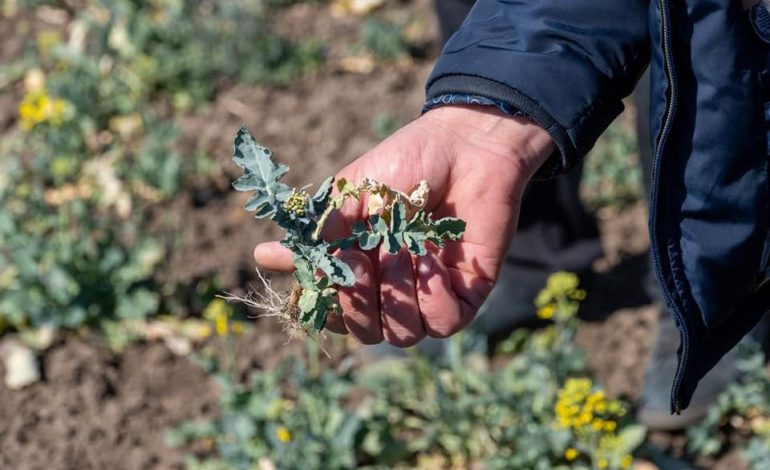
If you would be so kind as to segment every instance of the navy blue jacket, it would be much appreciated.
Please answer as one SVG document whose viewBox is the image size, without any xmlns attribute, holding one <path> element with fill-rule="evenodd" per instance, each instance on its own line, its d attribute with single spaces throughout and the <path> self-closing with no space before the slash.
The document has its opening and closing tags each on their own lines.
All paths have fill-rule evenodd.
<svg viewBox="0 0 770 470">
<path fill-rule="evenodd" d="M 648 64 L 651 68 L 651 127 L 655 156 L 650 202 L 651 249 L 658 282 L 681 333 L 680 362 L 672 388 L 672 411 L 687 407 L 699 380 L 751 329 L 770 306 L 770 283 L 764 283 L 768 254 L 768 169 L 760 79 L 765 56 L 739 0 L 479 0 L 462 26 L 448 42 L 428 82 L 428 99 L 449 94 L 472 94 L 504 102 L 530 117 L 548 132 L 559 148 L 541 171 L 547 177 L 569 169 L 590 150 L 598 137 L 623 108 L 622 99 L 630 94 Z"/>
</svg>

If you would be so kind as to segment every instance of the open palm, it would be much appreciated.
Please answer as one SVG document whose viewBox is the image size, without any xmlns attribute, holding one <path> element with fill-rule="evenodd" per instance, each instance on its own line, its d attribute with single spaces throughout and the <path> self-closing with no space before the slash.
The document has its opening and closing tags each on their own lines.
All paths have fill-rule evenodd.
<svg viewBox="0 0 770 470">
<path fill-rule="evenodd" d="M 525 184 L 552 148 L 552 143 L 544 131 L 524 120 L 501 115 L 487 108 L 445 107 L 430 112 L 408 125 L 342 170 L 338 176 L 357 182 L 368 177 L 403 191 L 425 179 L 432 188 L 426 209 L 437 217 L 453 216 L 467 221 L 467 229 L 461 241 L 450 242 L 442 249 L 432 248 L 426 256 L 414 257 L 405 249 L 394 255 L 382 249 L 369 252 L 347 250 L 338 254 L 355 272 L 357 281 L 354 287 L 340 289 L 343 316 L 329 316 L 326 327 L 338 333 L 350 333 L 367 345 L 384 341 L 403 347 L 413 345 L 425 336 L 447 337 L 468 324 L 492 289 L 517 221 L 520 200 Z M 326 237 L 332 239 L 349 234 L 351 224 L 366 217 L 366 201 L 350 201 L 327 225 Z M 256 246 L 254 255 L 258 265 L 271 270 L 292 270 L 291 252 L 274 242 Z"/>
</svg>

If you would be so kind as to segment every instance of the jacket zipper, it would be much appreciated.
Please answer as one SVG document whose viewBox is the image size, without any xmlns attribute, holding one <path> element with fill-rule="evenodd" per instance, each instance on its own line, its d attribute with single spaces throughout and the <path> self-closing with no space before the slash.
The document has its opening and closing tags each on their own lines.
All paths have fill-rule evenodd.
<svg viewBox="0 0 770 470">
<path fill-rule="evenodd" d="M 656 215 L 658 203 L 658 186 L 662 154 L 673 123 L 673 117 L 676 111 L 677 89 L 671 46 L 671 22 L 669 6 L 669 0 L 658 0 L 661 19 L 661 25 L 664 71 L 666 76 L 669 93 L 663 124 L 659 133 L 656 145 L 655 160 L 653 168 L 651 191 L 651 218 L 653 226 L 651 241 L 651 252 L 657 277 L 662 280 L 666 279 L 658 255 L 660 248 L 657 241 L 658 223 Z M 680 330 L 682 353 L 679 359 L 671 393 L 671 400 L 672 410 L 677 414 L 681 414 L 680 391 L 685 365 L 688 359 L 689 341 L 688 329 L 678 304 L 663 282 L 662 292 L 667 305 L 671 308 L 673 315 Z"/>
</svg>

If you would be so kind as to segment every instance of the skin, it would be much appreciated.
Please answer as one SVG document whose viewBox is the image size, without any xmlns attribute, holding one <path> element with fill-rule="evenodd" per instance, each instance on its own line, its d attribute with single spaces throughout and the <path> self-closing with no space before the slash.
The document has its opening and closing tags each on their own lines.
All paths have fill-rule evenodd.
<svg viewBox="0 0 770 470">
<path fill-rule="evenodd" d="M 427 180 L 431 189 L 427 210 L 437 217 L 453 216 L 467 221 L 467 229 L 462 239 L 439 250 L 434 246 L 425 257 L 414 257 L 405 250 L 393 256 L 383 250 L 366 252 L 350 250 L 336 254 L 352 267 L 357 279 L 356 285 L 339 292 L 344 315 L 328 317 L 327 328 L 333 332 L 352 335 L 366 345 L 385 341 L 400 347 L 412 346 L 426 336 L 447 337 L 457 332 L 471 321 L 493 287 L 517 223 L 521 198 L 528 181 L 554 150 L 554 144 L 546 132 L 529 120 L 508 116 L 490 107 L 444 106 L 428 112 L 343 169 L 337 176 L 359 183 L 366 176 L 403 191 L 422 180 Z M 366 218 L 366 200 L 349 202 L 326 223 L 325 238 L 332 239 L 348 234 L 352 223 Z M 253 256 L 261 269 L 280 271 L 293 271 L 291 252 L 274 241 L 256 246 Z"/>
</svg>

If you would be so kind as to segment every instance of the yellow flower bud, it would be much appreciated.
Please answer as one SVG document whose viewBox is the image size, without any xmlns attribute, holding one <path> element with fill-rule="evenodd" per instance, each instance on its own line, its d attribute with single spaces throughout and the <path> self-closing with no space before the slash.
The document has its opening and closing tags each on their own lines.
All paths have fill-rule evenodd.
<svg viewBox="0 0 770 470">
<path fill-rule="evenodd" d="M 537 314 L 538 318 L 543 319 L 550 319 L 553 317 L 556 310 L 554 306 L 552 304 L 548 304 L 538 309 Z"/>
<path fill-rule="evenodd" d="M 633 457 L 630 455 L 625 455 L 621 458 L 620 463 L 620 465 L 621 469 L 625 470 L 631 467 L 631 466 L 633 462 Z"/>
<path fill-rule="evenodd" d="M 292 436 L 290 431 L 286 428 L 282 426 L 277 428 L 276 433 L 277 436 L 280 441 L 284 443 L 290 442 L 292 440 Z"/>
</svg>

